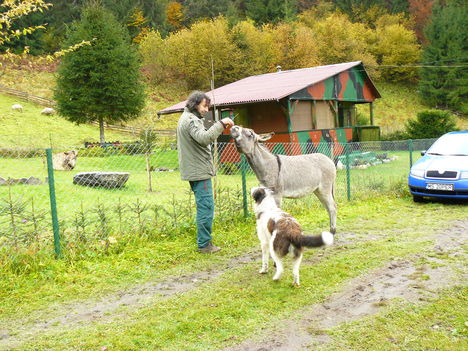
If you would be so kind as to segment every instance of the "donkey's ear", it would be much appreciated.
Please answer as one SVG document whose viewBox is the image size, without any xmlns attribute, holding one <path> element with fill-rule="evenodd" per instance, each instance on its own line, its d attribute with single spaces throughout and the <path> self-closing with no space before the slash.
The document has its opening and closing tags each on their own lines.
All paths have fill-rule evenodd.
<svg viewBox="0 0 468 351">
<path fill-rule="evenodd" d="M 274 132 L 270 132 L 270 133 L 259 134 L 258 136 L 258 140 L 262 142 L 269 140 L 275 133 Z"/>
</svg>

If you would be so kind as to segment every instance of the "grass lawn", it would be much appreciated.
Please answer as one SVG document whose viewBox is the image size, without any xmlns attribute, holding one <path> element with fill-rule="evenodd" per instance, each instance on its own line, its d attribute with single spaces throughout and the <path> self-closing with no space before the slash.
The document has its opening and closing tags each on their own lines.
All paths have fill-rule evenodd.
<svg viewBox="0 0 468 351">
<path fill-rule="evenodd" d="M 446 205 L 438 203 L 415 204 L 408 198 L 377 196 L 371 199 L 340 203 L 338 231 L 354 233 L 357 240 L 340 247 L 331 247 L 326 250 L 307 250 L 301 270 L 301 289 L 291 289 L 291 272 L 287 269 L 281 281 L 275 284 L 270 277 L 258 276 L 259 262 L 248 263 L 239 267 L 227 268 L 219 278 L 184 293 L 165 298 L 155 296 L 148 306 L 135 310 L 120 310 L 120 315 L 105 323 L 94 322 L 69 329 L 65 328 L 44 334 L 19 348 L 23 350 L 95 350 L 105 346 L 110 350 L 210 350 L 236 343 L 256 333 L 259 324 L 267 328 L 305 306 L 322 302 L 331 294 L 342 289 L 346 282 L 392 260 L 416 254 L 429 255 L 434 244 L 431 234 L 450 225 L 452 221 L 466 217 L 466 208 L 462 205 Z M 47 312 L 49 306 L 118 291 L 124 287 L 170 276 L 175 277 L 198 270 L 217 267 L 231 257 L 258 247 L 253 220 L 235 221 L 236 225 L 226 226 L 218 222 L 215 229 L 219 236 L 217 240 L 224 248 L 218 256 L 201 256 L 193 252 L 194 231 L 189 231 L 177 237 L 160 238 L 156 241 L 136 241 L 124 248 L 120 254 L 87 259 L 71 265 L 64 262 L 45 258 L 40 269 L 32 273 L 19 275 L 6 274 L 2 276 L 0 303 L 2 315 L 0 323 L 7 325 L 12 319 L 25 318 L 25 322 Z M 407 326 L 425 318 L 437 309 L 429 305 L 416 309 L 409 306 L 397 307 L 398 313 L 390 316 L 396 321 L 389 320 L 393 329 L 402 324 Z M 305 227 L 314 232 L 318 231 L 316 216 L 322 209 L 317 206 L 292 212 Z M 380 336 L 373 332 L 374 322 L 370 320 L 356 326 L 358 336 L 346 334 L 346 345 L 359 345 L 359 338 L 374 337 L 378 341 Z M 464 302 L 455 289 L 453 294 L 441 297 L 448 317 L 451 310 L 462 309 Z M 460 328 L 460 317 L 443 318 L 450 330 Z M 445 339 L 453 347 L 463 344 L 463 337 L 455 333 L 454 338 Z M 405 328 L 397 340 L 402 340 L 414 330 Z M 424 349 L 425 341 L 419 341 L 410 345 L 421 345 L 412 349 Z M 375 328 L 385 328 L 384 320 L 377 320 Z M 412 213 L 402 221 L 401 216 L 405 213 Z M 374 239 L 362 242 L 369 234 Z M 337 345 L 340 350 L 348 349 Z"/>
<path fill-rule="evenodd" d="M 111 231 L 134 231 L 135 219 L 139 224 L 140 229 L 160 217 L 170 221 L 175 225 L 174 221 L 185 222 L 192 217 L 193 200 L 188 184 L 180 180 L 176 150 L 156 151 L 151 157 L 150 163 L 155 169 L 164 168 L 174 171 L 152 172 L 152 192 L 148 192 L 148 180 L 144 155 L 111 155 L 104 157 L 96 157 L 78 156 L 76 167 L 73 171 L 54 171 L 58 215 L 64 235 L 75 235 L 78 226 L 90 236 L 101 231 L 103 225 Z M 17 185 L 9 187 L 0 187 L 0 207 L 6 208 L 11 201 L 18 201 L 25 208 L 23 212 L 17 214 L 17 226 L 27 231 L 32 223 L 22 221 L 33 208 L 48 214 L 43 221 L 48 228 L 49 198 L 49 189 L 45 179 L 47 175 L 45 156 L 20 159 L 2 158 L 0 164 L 0 176 L 6 178 L 36 177 L 43 181 L 43 185 Z M 372 166 L 366 169 L 351 169 L 349 174 L 350 198 L 354 199 L 373 196 L 380 193 L 392 193 L 399 195 L 406 192 L 406 179 L 409 168 L 409 152 L 395 151 L 387 154 L 398 158 L 389 163 Z M 242 210 L 242 178 L 240 172 L 232 175 L 219 174 L 216 180 L 219 201 L 217 209 L 238 211 Z M 88 171 L 115 171 L 131 173 L 125 187 L 118 189 L 92 188 L 73 184 L 73 176 L 78 173 Z M 348 194 L 347 170 L 338 170 L 335 193 L 335 197 L 340 201 L 346 201 Z M 246 178 L 247 198 L 250 203 L 249 189 L 259 183 L 250 168 Z M 312 195 L 301 201 L 291 201 L 292 206 L 317 205 L 319 200 Z M 8 210 L 0 215 L 0 223 L 12 226 Z M 317 219 L 324 224 L 328 221 L 326 211 L 322 211 Z M 414 161 L 420 156 L 413 153 Z M 126 208 L 118 215 L 120 207 Z M 220 200 L 227 197 L 229 201 Z M 139 215 L 139 208 L 143 209 Z"/>
<path fill-rule="evenodd" d="M 387 308 L 375 316 L 368 317 L 363 320 L 345 325 L 330 332 L 334 340 L 325 348 L 318 347 L 313 350 L 339 351 L 344 350 L 376 350 L 376 344 L 379 350 L 437 350 L 441 351 L 464 350 L 468 348 L 468 342 L 467 337 L 468 329 L 466 312 L 468 309 L 466 285 L 443 290 L 440 295 L 423 305 L 418 305 L 395 299 Z"/>
</svg>

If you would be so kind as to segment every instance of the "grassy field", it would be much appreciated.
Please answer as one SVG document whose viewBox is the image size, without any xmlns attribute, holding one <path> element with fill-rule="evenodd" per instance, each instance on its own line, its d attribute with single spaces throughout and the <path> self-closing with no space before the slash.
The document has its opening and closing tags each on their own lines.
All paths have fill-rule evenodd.
<svg viewBox="0 0 468 351">
<path fill-rule="evenodd" d="M 257 334 L 260 325 L 267 329 L 305 307 L 322 302 L 345 287 L 349 281 L 396 260 L 434 255 L 434 233 L 450 226 L 453 221 L 467 218 L 464 205 L 438 203 L 414 204 L 409 197 L 398 198 L 377 195 L 363 201 L 340 203 L 337 238 L 352 233 L 353 239 L 328 249 L 307 251 L 301 270 L 302 286 L 298 290 L 291 287 L 291 274 L 287 267 L 284 277 L 277 284 L 271 280 L 271 273 L 265 277 L 257 274 L 260 258 L 240 265 L 231 263 L 233 258 L 257 250 L 253 219 L 236 219 L 232 222 L 217 222 L 215 226 L 216 240 L 224 249 L 219 255 L 201 256 L 194 251 L 194 229 L 179 235 L 131 242 L 117 254 L 84 259 L 72 265 L 46 257 L 38 269 L 27 274 L 2 274 L 0 294 L 1 325 L 6 326 L 12 337 L 37 328 L 37 321 L 52 320 L 61 314 L 66 305 L 102 297 L 104 301 L 111 300 L 131 287 L 166 279 L 175 282 L 182 277 L 203 270 L 214 272 L 220 269 L 220 274 L 187 291 L 165 297 L 156 293 L 143 307 L 128 306 L 109 312 L 100 319 L 68 325 L 60 323 L 22 341 L 14 350 L 93 350 L 104 348 L 111 350 L 212 350 L 239 343 Z M 448 350 L 463 349 L 467 344 L 464 336 L 466 301 L 460 288 L 452 288 L 426 303 L 415 305 L 396 300 L 387 302 L 387 307 L 377 315 L 328 331 L 334 350 L 422 350 L 429 349 Z M 320 229 L 316 220 L 323 210 L 318 205 L 301 209 L 287 205 L 286 209 L 293 213 L 304 226 L 315 233 Z M 464 255 L 438 257 L 444 262 L 463 264 Z M 435 324 L 443 325 L 442 329 L 426 328 Z"/>
<path fill-rule="evenodd" d="M 127 122 L 125 125 L 142 128 L 146 126 L 151 126 L 157 129 L 174 129 L 180 114 L 162 116 L 164 117 L 158 120 L 157 112 L 180 101 L 185 100 L 189 92 L 176 90 L 178 88 L 164 87 L 147 87 L 147 98 L 146 103 L 141 115 L 138 119 Z M 39 72 L 10 69 L 2 78 L 2 85 L 38 96 L 45 97 L 51 99 L 53 98 L 53 90 L 55 86 L 55 73 L 43 72 Z"/>
<path fill-rule="evenodd" d="M 47 116 L 39 114 L 44 107 L 10 96 L 0 95 L 0 122 L 2 125 L 0 132 L 0 147 L 9 148 L 17 148 L 26 147 L 30 148 L 65 147 L 83 146 L 85 141 L 91 142 L 95 142 L 99 141 L 99 127 L 91 125 L 77 125 L 66 120 L 58 116 Z M 130 141 L 136 139 L 128 134 L 123 134 L 113 131 L 106 130 L 106 140 L 117 141 Z M 23 112 L 12 111 L 11 105 L 20 103 L 23 107 Z"/>
<path fill-rule="evenodd" d="M 129 155 L 111 155 L 115 151 L 109 150 L 110 155 L 102 157 L 79 156 L 75 169 L 71 171 L 56 171 L 54 175 L 58 214 L 65 237 L 74 237 L 82 232 L 87 232 L 88 240 L 97 243 L 99 238 L 104 239 L 112 232 L 145 232 L 152 222 L 157 221 L 162 227 L 169 225 L 176 227 L 181 223 L 192 224 L 193 207 L 193 198 L 186 182 L 181 181 L 178 170 L 177 151 L 168 149 L 154 152 L 150 159 L 151 166 L 155 169 L 167 169 L 168 171 L 152 172 L 152 192 L 148 191 L 148 179 L 145 156 L 141 154 Z M 14 239 L 13 228 L 26 236 L 39 236 L 32 227 L 33 208 L 36 212 L 44 214 L 41 221 L 45 227 L 40 237 L 47 236 L 51 229 L 48 223 L 49 206 L 49 188 L 46 182 L 47 172 L 45 156 L 25 158 L 2 158 L 0 164 L 0 177 L 13 179 L 34 177 L 44 182 L 39 185 L 18 185 L 0 187 L 0 221 L 6 229 L 4 236 Z M 387 152 L 387 156 L 396 158 L 388 163 L 375 165 L 365 169 L 350 169 L 349 177 L 346 169 L 339 170 L 336 181 L 335 196 L 340 201 L 369 197 L 375 194 L 388 194 L 401 195 L 407 193 L 406 182 L 409 166 L 409 153 L 404 151 Z M 222 169 L 216 179 L 217 199 L 227 198 L 228 202 L 221 200 L 218 205 L 219 215 L 223 215 L 223 211 L 240 213 L 243 207 L 242 192 L 242 179 L 240 171 L 231 175 L 223 174 Z M 90 171 L 109 171 L 128 172 L 130 176 L 125 186 L 119 189 L 92 188 L 73 184 L 73 178 L 77 173 Z M 246 191 L 259 183 L 249 167 L 246 176 Z M 312 195 L 305 199 L 306 203 L 294 201 L 295 206 L 318 204 L 317 198 Z M 316 219 L 324 227 L 328 220 L 325 210 Z M 14 205 L 20 208 L 12 221 L 11 216 Z M 413 163 L 420 156 L 415 151 Z M 92 148 L 81 152 L 92 153 Z M 139 225 L 135 229 L 135 220 Z"/>
</svg>

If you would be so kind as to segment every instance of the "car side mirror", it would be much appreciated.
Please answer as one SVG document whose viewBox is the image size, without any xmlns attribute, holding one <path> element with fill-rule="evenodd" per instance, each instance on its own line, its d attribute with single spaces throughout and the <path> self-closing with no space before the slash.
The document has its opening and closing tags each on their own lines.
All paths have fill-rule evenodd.
<svg viewBox="0 0 468 351">
<path fill-rule="evenodd" d="M 421 150 L 421 156 L 424 156 L 427 150 L 423 150 L 422 152 Z"/>
</svg>

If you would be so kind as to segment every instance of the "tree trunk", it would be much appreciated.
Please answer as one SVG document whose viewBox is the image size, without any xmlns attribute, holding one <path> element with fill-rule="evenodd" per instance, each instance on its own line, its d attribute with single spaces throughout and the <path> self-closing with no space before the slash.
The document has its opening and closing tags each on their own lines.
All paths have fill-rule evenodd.
<svg viewBox="0 0 468 351">
<path fill-rule="evenodd" d="M 100 136 L 100 143 L 103 144 L 105 143 L 104 126 L 104 121 L 102 117 L 100 117 L 99 120 Z"/>
<path fill-rule="evenodd" d="M 151 175 L 150 158 L 150 154 L 147 153 L 146 156 L 146 164 L 148 179 L 148 192 L 152 192 L 152 179 Z"/>
</svg>

